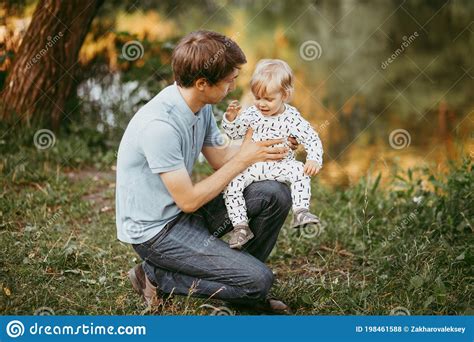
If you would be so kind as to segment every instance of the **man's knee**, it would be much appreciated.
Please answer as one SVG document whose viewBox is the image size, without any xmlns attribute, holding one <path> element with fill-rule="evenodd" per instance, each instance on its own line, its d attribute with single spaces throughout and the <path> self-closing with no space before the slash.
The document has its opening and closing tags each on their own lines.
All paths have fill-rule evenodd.
<svg viewBox="0 0 474 342">
<path fill-rule="evenodd" d="M 248 287 L 249 295 L 256 299 L 260 299 L 264 300 L 267 296 L 272 285 L 274 280 L 274 276 L 272 270 L 264 265 L 258 271 L 253 273 L 250 277 Z"/>
<path fill-rule="evenodd" d="M 288 211 L 291 207 L 292 202 L 291 197 L 291 192 L 289 187 L 285 184 L 277 181 L 269 180 L 270 181 L 265 181 L 254 183 L 257 187 L 255 190 L 259 193 L 258 194 L 270 204 L 276 206 L 279 211 Z"/>
</svg>

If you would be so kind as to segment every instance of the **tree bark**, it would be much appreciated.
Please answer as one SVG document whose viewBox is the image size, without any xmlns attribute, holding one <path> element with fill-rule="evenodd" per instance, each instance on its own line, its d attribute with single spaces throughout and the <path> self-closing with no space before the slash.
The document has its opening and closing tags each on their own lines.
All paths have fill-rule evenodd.
<svg viewBox="0 0 474 342">
<path fill-rule="evenodd" d="M 10 72 L 5 83 L 1 98 L 2 102 L 0 116 L 2 121 L 10 121 L 15 123 L 21 121 L 29 125 L 32 121 L 51 124 L 56 130 L 64 113 L 66 101 L 71 92 L 74 80 L 74 72 L 78 59 L 78 55 L 93 18 L 104 0 L 40 0 L 36 8 L 29 26 L 21 43 Z"/>
</svg>

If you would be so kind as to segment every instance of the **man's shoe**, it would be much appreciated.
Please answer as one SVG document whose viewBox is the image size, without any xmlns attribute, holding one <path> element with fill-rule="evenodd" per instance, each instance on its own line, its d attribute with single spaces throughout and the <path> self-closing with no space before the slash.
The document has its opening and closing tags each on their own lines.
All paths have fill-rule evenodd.
<svg viewBox="0 0 474 342">
<path fill-rule="evenodd" d="M 157 287 L 153 285 L 146 275 L 143 269 L 141 263 L 128 271 L 128 276 L 131 282 L 134 289 L 143 299 L 148 306 L 152 305 L 159 305 L 160 301 L 157 294 Z"/>
<path fill-rule="evenodd" d="M 283 315 L 291 315 L 292 311 L 288 305 L 281 301 L 273 298 L 269 298 L 268 301 L 269 311 L 274 314 Z"/>
<path fill-rule="evenodd" d="M 291 315 L 292 311 L 290 307 L 281 301 L 274 298 L 270 298 L 263 302 L 259 301 L 253 303 L 239 304 L 233 304 L 239 310 L 244 310 L 257 311 L 262 313 L 278 315 Z"/>
</svg>

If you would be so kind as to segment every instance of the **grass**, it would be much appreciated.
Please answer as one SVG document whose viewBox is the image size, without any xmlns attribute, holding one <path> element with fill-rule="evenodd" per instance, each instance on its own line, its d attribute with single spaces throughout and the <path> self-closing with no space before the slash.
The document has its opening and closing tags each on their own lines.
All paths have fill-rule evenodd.
<svg viewBox="0 0 474 342">
<path fill-rule="evenodd" d="M 313 183 L 313 210 L 324 219 L 326 230 L 320 237 L 312 237 L 312 232 L 296 233 L 286 223 L 268 263 L 278 276 L 271 293 L 284 300 L 299 314 L 388 314 L 400 307 L 412 314 L 436 314 L 461 315 L 472 314 L 473 255 L 472 198 L 474 176 L 471 162 L 455 166 L 448 175 L 436 176 L 425 170 L 397 174 L 387 188 L 379 189 L 379 179 L 363 179 L 351 188 L 331 189 Z M 130 246 L 118 242 L 116 238 L 114 202 L 114 173 L 115 151 L 101 144 L 93 137 L 84 138 L 79 132 L 57 140 L 54 147 L 39 151 L 31 142 L 33 132 L 26 132 L 22 137 L 0 141 L 0 220 L 0 313 L 12 315 L 51 310 L 56 314 L 120 315 L 155 314 L 209 314 L 210 310 L 201 304 L 226 305 L 216 301 L 171 295 L 160 307 L 146 308 L 132 290 L 125 272 L 140 261 Z M 210 170 L 201 165 L 195 177 L 200 179 Z M 236 314 L 249 313 L 236 310 Z"/>
</svg>

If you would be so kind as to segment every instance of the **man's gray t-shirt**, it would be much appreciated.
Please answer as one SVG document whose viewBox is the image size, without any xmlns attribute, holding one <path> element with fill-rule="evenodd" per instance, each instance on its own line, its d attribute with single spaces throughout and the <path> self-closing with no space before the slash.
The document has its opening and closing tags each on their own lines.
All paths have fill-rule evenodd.
<svg viewBox="0 0 474 342">
<path fill-rule="evenodd" d="M 124 242 L 135 244 L 142 243 L 150 239 L 161 231 L 168 222 L 172 220 L 181 212 L 175 203 L 162 181 L 160 173 L 186 168 L 187 172 L 191 175 L 193 166 L 199 155 L 203 146 L 217 146 L 223 141 L 210 105 L 204 106 L 198 113 L 194 114 L 184 100 L 179 91 L 177 85 L 173 84 L 164 89 L 136 113 L 126 129 L 118 150 L 116 190 L 116 219 L 118 239 Z"/>
</svg>

